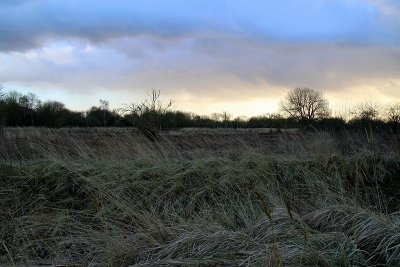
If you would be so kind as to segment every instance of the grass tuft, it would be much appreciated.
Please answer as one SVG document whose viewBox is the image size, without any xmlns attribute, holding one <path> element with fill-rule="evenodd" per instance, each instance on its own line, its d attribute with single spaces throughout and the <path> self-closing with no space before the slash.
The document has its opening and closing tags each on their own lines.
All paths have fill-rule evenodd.
<svg viewBox="0 0 400 267">
<path fill-rule="evenodd" d="M 151 142 L 126 129 L 99 129 L 95 131 L 79 129 L 15 129 L 7 129 L 0 145 L 0 263 L 6 265 L 52 265 L 169 266 L 372 266 L 381 265 L 396 266 L 400 264 L 400 199 L 397 188 L 400 171 L 398 137 L 347 132 L 342 134 L 289 132 L 278 134 L 252 133 L 212 133 L 190 132 L 160 135 L 160 142 Z"/>
</svg>

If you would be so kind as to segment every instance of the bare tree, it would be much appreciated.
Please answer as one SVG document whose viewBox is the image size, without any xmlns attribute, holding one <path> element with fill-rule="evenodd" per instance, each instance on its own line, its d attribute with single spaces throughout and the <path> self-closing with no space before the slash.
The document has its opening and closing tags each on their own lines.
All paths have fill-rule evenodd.
<svg viewBox="0 0 400 267">
<path fill-rule="evenodd" d="M 304 87 L 305 88 L 297 88 L 289 92 L 284 100 L 280 102 L 280 110 L 284 113 L 291 117 L 296 119 L 302 123 L 306 126 L 311 122 L 317 119 L 328 117 L 330 113 L 328 101 L 324 98 L 322 92 L 316 91 L 312 89 Z"/>
<path fill-rule="evenodd" d="M 230 121 L 233 116 L 233 115 L 227 112 L 228 111 L 223 111 L 220 115 L 225 128 L 227 128 Z"/>
<path fill-rule="evenodd" d="M 369 101 L 365 101 L 358 104 L 349 110 L 350 118 L 351 118 L 348 122 L 351 126 L 359 129 L 372 131 L 373 130 L 379 130 L 383 124 L 382 118 L 381 114 L 383 110 L 381 104 L 380 104 L 371 100 Z"/>
<path fill-rule="evenodd" d="M 375 102 L 371 101 L 367 101 L 360 103 L 350 110 L 350 113 L 353 117 L 353 119 L 358 119 L 366 121 L 372 121 L 378 118 L 380 114 L 381 108 L 382 110 L 381 105 Z"/>
<path fill-rule="evenodd" d="M 247 122 L 248 122 L 248 118 L 245 116 L 239 116 L 235 118 L 234 117 L 233 123 L 234 121 L 234 127 L 235 129 L 240 128 L 244 128 Z"/>
<path fill-rule="evenodd" d="M 279 113 L 266 113 L 265 116 L 267 122 L 270 129 L 270 133 L 272 133 L 272 128 L 275 128 L 277 132 L 281 132 L 283 123 L 283 118 L 281 114 Z"/>
<path fill-rule="evenodd" d="M 131 120 L 134 126 L 138 128 L 140 132 L 144 134 L 149 140 L 153 141 L 158 140 L 158 135 L 160 130 L 162 119 L 168 108 L 172 106 L 173 102 L 171 99 L 168 103 L 163 103 L 160 98 L 161 90 L 157 90 L 153 88 L 151 92 L 147 94 L 147 95 L 143 101 L 135 103 L 125 104 L 123 108 L 118 111 L 124 114 L 129 114 Z"/>
<path fill-rule="evenodd" d="M 57 101 L 52 101 L 48 100 L 50 101 L 44 101 L 46 102 L 40 104 L 37 109 L 39 117 L 41 117 L 41 120 L 45 121 L 45 126 L 50 127 L 58 127 L 58 128 L 62 127 L 66 124 L 66 120 L 65 119 L 62 115 L 66 110 L 65 105 L 64 103 Z"/>
<path fill-rule="evenodd" d="M 19 106 L 22 108 L 23 116 L 23 121 L 24 125 L 27 125 L 27 113 L 29 110 L 29 99 L 27 95 L 21 95 L 23 96 L 19 97 L 18 102 Z"/>
<path fill-rule="evenodd" d="M 106 118 L 106 112 L 108 111 L 109 105 L 109 101 L 105 100 L 101 100 L 100 98 L 99 102 L 100 100 L 100 106 L 102 110 L 103 120 L 103 126 L 106 126 L 107 123 Z"/>
<path fill-rule="evenodd" d="M 219 123 L 221 118 L 221 115 L 220 114 L 215 112 L 216 113 L 212 113 L 211 116 L 211 120 L 213 120 L 217 129 L 219 127 Z"/>
<path fill-rule="evenodd" d="M 28 100 L 28 107 L 30 112 L 31 120 L 31 124 L 33 127 L 34 123 L 34 115 L 33 117 L 34 109 L 36 109 L 41 103 L 41 102 L 36 94 L 31 92 L 28 92 L 27 96 Z"/>
<path fill-rule="evenodd" d="M 396 102 L 398 103 L 392 103 L 385 107 L 385 112 L 386 118 L 392 129 L 395 134 L 397 133 L 398 126 L 400 123 L 400 102 Z"/>
<path fill-rule="evenodd" d="M 5 97 L 5 100 L 10 103 L 19 103 L 19 99 L 23 96 L 22 94 L 14 90 L 10 91 L 8 91 Z"/>
</svg>

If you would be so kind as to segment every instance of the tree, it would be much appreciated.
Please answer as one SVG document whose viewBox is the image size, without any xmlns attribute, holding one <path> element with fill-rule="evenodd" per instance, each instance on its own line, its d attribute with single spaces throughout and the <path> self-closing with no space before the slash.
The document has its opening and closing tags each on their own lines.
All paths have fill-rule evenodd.
<svg viewBox="0 0 400 267">
<path fill-rule="evenodd" d="M 29 99 L 27 95 L 24 95 L 19 98 L 18 103 L 21 109 L 22 109 L 23 117 L 23 125 L 26 126 L 27 124 L 27 114 L 29 110 Z"/>
<path fill-rule="evenodd" d="M 11 126 L 22 126 L 24 125 L 23 116 L 23 109 L 21 105 L 20 99 L 24 96 L 20 93 L 16 91 L 9 91 L 4 97 L 4 103 L 3 110 L 5 122 L 6 125 Z"/>
<path fill-rule="evenodd" d="M 58 101 L 47 101 L 43 103 L 38 107 L 38 112 L 41 120 L 41 124 L 47 127 L 57 127 L 59 128 L 65 126 L 67 121 L 66 119 L 68 111 L 63 103 Z"/>
<path fill-rule="evenodd" d="M 284 120 L 284 119 L 280 113 L 267 113 L 266 116 L 267 120 L 270 130 L 270 132 L 272 132 L 272 128 L 275 128 L 277 132 L 281 132 L 283 126 Z"/>
<path fill-rule="evenodd" d="M 381 123 L 383 122 L 379 120 L 380 113 L 382 109 L 380 105 L 380 104 L 377 103 L 372 101 L 367 101 L 360 103 L 350 110 L 350 113 L 353 118 L 348 122 L 354 126 L 352 127 L 359 127 L 363 129 L 368 129 L 369 127 L 376 126 Z"/>
<path fill-rule="evenodd" d="M 103 126 L 105 127 L 107 123 L 106 118 L 106 114 L 108 110 L 109 106 L 109 101 L 105 100 L 101 100 L 100 98 L 100 106 L 102 110 L 103 116 L 102 115 Z"/>
<path fill-rule="evenodd" d="M 392 129 L 395 134 L 397 133 L 398 126 L 400 123 L 400 102 L 396 102 L 398 103 L 393 103 L 386 106 L 385 110 L 385 114 L 388 122 Z"/>
<path fill-rule="evenodd" d="M 154 141 L 158 140 L 158 136 L 162 122 L 162 120 L 168 108 L 172 106 L 173 102 L 171 99 L 168 103 L 163 103 L 160 98 L 161 90 L 157 90 L 153 88 L 151 92 L 147 94 L 144 100 L 141 102 L 126 104 L 125 103 L 124 107 L 119 111 L 124 114 L 128 114 L 131 120 L 133 125 L 137 127 L 141 133 L 145 135 L 149 140 Z"/>
<path fill-rule="evenodd" d="M 236 129 L 239 128 L 245 128 L 248 121 L 248 118 L 245 116 L 239 116 L 235 118 L 234 119 L 233 121 L 234 123 L 233 127 Z"/>
<path fill-rule="evenodd" d="M 371 101 L 367 101 L 359 104 L 354 108 L 350 110 L 351 116 L 352 114 L 354 118 L 358 119 L 362 119 L 367 121 L 371 121 L 376 120 L 378 116 L 381 108 L 379 104 Z"/>
<path fill-rule="evenodd" d="M 295 119 L 299 122 L 304 126 L 307 126 L 314 121 L 320 119 L 328 117 L 330 113 L 328 101 L 324 98 L 322 92 L 316 91 L 309 88 L 306 87 L 302 88 L 297 88 L 289 92 L 284 100 L 280 102 L 280 110 L 285 114 Z"/>
<path fill-rule="evenodd" d="M 180 111 L 176 111 L 175 114 L 175 119 L 177 123 L 177 127 L 180 128 L 191 126 L 192 121 L 191 120 L 191 115 L 188 113 L 187 113 Z"/>
<path fill-rule="evenodd" d="M 91 110 L 86 111 L 86 122 L 87 126 L 91 127 L 95 127 L 102 126 L 103 114 L 103 112 L 101 108 L 99 107 L 93 106 L 89 109 Z M 104 126 L 104 121 L 103 124 Z"/>
<path fill-rule="evenodd" d="M 220 115 L 222 120 L 222 122 L 225 128 L 227 128 L 230 121 L 232 117 L 232 114 L 228 113 L 227 111 L 223 111 Z"/>
<path fill-rule="evenodd" d="M 213 120 L 213 123 L 217 129 L 219 126 L 219 124 L 221 120 L 221 115 L 218 113 L 215 112 L 211 114 L 211 120 Z"/>
<path fill-rule="evenodd" d="M 31 124 L 33 127 L 34 123 L 34 111 L 41 103 L 41 102 L 36 94 L 31 92 L 27 92 L 29 93 L 26 95 L 28 99 L 28 106 L 31 118 Z"/>
</svg>

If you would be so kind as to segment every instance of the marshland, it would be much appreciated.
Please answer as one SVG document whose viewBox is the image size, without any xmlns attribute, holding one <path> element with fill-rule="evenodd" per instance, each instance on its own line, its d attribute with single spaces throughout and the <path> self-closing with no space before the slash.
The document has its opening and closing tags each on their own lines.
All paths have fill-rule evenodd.
<svg viewBox="0 0 400 267">
<path fill-rule="evenodd" d="M 382 266 L 400 266 L 400 184 L 400 136 L 390 133 L 378 133 L 372 130 L 331 132 L 314 130 L 304 131 L 204 131 L 178 131 L 159 134 L 158 141 L 152 141 L 130 128 L 5 128 L 0 145 L 0 222 L 0 262 L 5 265 L 110 266 Z"/>
<path fill-rule="evenodd" d="M 119 266 L 143 267 L 158 266 L 273 266 L 400 266 L 400 0 L 344 0 L 340 1 L 300 0 L 193 1 L 183 0 L 165 1 L 0 0 L 0 266 L 36 267 Z"/>
</svg>

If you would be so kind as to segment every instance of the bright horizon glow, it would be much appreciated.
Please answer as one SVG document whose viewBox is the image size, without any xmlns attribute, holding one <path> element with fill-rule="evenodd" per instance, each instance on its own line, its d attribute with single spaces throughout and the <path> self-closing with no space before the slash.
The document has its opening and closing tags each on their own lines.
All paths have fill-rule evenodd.
<svg viewBox="0 0 400 267">
<path fill-rule="evenodd" d="M 231 103 L 227 102 L 221 102 L 209 103 L 209 100 L 204 100 L 193 107 L 188 96 L 179 99 L 175 99 L 173 104 L 169 111 L 181 111 L 203 116 L 210 116 L 214 113 L 221 113 L 226 111 L 235 118 L 241 116 L 249 118 L 256 116 L 261 116 L 273 113 L 279 113 L 279 102 L 284 99 L 286 95 L 279 99 L 268 99 L 249 101 Z M 142 100 L 147 92 L 137 98 L 130 101 L 121 102 L 119 93 L 111 93 L 106 91 L 98 92 L 86 98 L 82 103 L 76 101 L 78 95 L 69 95 L 61 89 L 55 90 L 50 90 L 41 95 L 38 95 L 41 101 L 53 100 L 65 103 L 72 103 L 70 106 L 66 105 L 67 108 L 73 111 L 87 111 L 93 106 L 99 106 L 99 99 L 107 99 L 115 104 L 109 106 L 110 110 L 121 108 L 125 104 Z M 372 102 L 383 105 L 398 102 L 396 98 L 389 98 L 383 95 L 380 95 L 378 91 L 373 88 L 359 88 L 352 92 L 339 96 L 335 94 L 331 95 L 324 94 L 324 98 L 328 100 L 330 108 L 332 112 L 332 116 L 343 115 L 350 109 L 363 102 Z M 357 99 L 348 100 L 348 96 L 356 93 L 364 96 Z M 24 86 L 20 88 L 15 88 L 16 91 L 22 94 L 29 93 Z M 181 104 L 178 108 L 177 102 L 189 104 Z M 161 98 L 166 102 L 171 99 Z M 11 90 L 5 90 L 6 93 Z M 234 105 L 234 109 L 230 108 Z"/>
<path fill-rule="evenodd" d="M 332 106 L 343 105 L 350 106 L 363 101 L 372 99 L 383 103 L 400 101 L 400 3 L 394 0 L 355 0 L 321 1 L 317 0 L 259 1 L 188 1 L 177 0 L 155 1 L 100 0 L 95 2 L 85 1 L 18 0 L 0 2 L 0 13 L 2 20 L 0 27 L 0 81 L 4 84 L 6 91 L 15 90 L 22 93 L 33 92 L 43 101 L 52 100 L 63 102 L 68 109 L 83 111 L 99 105 L 99 99 L 109 100 L 111 109 L 120 107 L 125 103 L 141 101 L 152 88 L 161 89 L 162 100 L 175 100 L 173 109 L 204 115 L 226 111 L 234 116 L 255 116 L 278 111 L 278 103 L 286 96 L 287 92 L 297 87 L 306 87 L 323 92 Z"/>
</svg>

